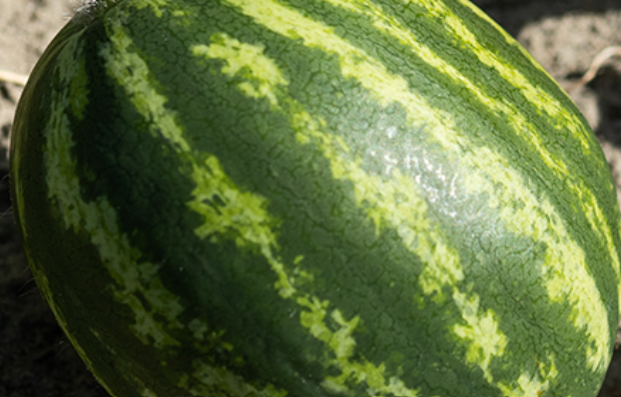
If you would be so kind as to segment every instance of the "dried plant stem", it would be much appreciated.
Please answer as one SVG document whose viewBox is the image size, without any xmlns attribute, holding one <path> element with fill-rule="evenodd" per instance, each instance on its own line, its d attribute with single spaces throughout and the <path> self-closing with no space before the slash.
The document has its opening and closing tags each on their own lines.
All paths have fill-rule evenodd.
<svg viewBox="0 0 621 397">
<path fill-rule="evenodd" d="M 23 75 L 14 73 L 7 71 L 0 70 L 0 81 L 2 81 L 19 85 L 25 85 L 28 79 L 28 76 Z"/>
<path fill-rule="evenodd" d="M 603 50 L 594 57 L 592 62 L 585 74 L 582 77 L 582 78 L 575 83 L 578 87 L 586 84 L 590 82 L 596 75 L 599 70 L 604 64 L 607 61 L 611 58 L 617 56 L 621 56 L 621 46 L 609 46 Z"/>
</svg>

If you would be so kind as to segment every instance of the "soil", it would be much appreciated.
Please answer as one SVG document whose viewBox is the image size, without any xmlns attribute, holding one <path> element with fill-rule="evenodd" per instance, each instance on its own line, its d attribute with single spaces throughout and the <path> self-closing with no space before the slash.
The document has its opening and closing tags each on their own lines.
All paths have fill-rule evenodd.
<svg viewBox="0 0 621 397">
<path fill-rule="evenodd" d="M 107 397 L 105 390 L 92 378 L 63 334 L 36 288 L 18 239 L 9 200 L 7 150 L 15 107 L 21 92 L 20 85 L 0 82 L 0 397 Z M 585 86 L 576 86 L 576 81 L 585 73 L 594 57 L 607 47 L 621 44 L 621 0 L 477 0 L 477 4 L 519 41 L 568 92 L 587 118 L 599 138 L 620 191 L 621 183 L 621 57 L 607 61 L 592 81 Z M 0 70 L 27 75 L 47 44 L 80 4 L 66 0 L 0 0 Z M 621 396 L 621 353 L 616 353 L 599 396 L 606 397 Z"/>
</svg>

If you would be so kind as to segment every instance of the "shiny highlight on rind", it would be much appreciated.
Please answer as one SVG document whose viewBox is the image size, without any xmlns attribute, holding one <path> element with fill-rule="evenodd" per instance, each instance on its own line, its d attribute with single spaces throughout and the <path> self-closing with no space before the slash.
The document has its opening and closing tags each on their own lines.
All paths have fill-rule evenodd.
<svg viewBox="0 0 621 397">
<path fill-rule="evenodd" d="M 511 232 L 533 236 L 523 224 L 545 224 L 550 231 L 540 236 L 549 246 L 544 277 L 552 277 L 547 284 L 550 297 L 553 301 L 561 301 L 569 299 L 574 303 L 571 307 L 577 328 L 586 328 L 589 340 L 595 345 L 595 349 L 589 348 L 586 358 L 595 372 L 603 372 L 610 357 L 608 313 L 593 279 L 587 270 L 582 250 L 567 232 L 560 217 L 545 195 L 536 198 L 530 192 L 530 188 L 520 173 L 495 151 L 485 147 L 479 147 L 476 153 L 461 150 L 471 140 L 458 126 L 457 116 L 446 109 L 434 107 L 415 90 L 411 89 L 403 77 L 391 74 L 382 63 L 337 35 L 332 27 L 311 19 L 272 0 L 251 1 L 247 0 L 225 0 L 265 28 L 294 40 L 301 39 L 304 45 L 339 57 L 342 76 L 356 80 L 373 95 L 381 106 L 386 107 L 393 103 L 400 103 L 406 111 L 408 123 L 425 123 L 430 143 L 437 143 L 459 160 L 462 167 L 469 170 L 466 177 L 465 187 L 474 194 L 490 196 L 488 203 L 491 208 L 503 207 L 501 214 Z M 566 295 L 565 290 L 555 287 L 565 279 L 560 271 L 546 272 L 547 269 L 565 269 L 567 260 L 578 264 L 569 268 L 571 278 L 585 293 Z M 618 258 L 613 247 L 609 247 L 612 262 L 618 267 Z M 607 228 L 607 223 L 600 219 L 596 226 Z M 567 180 L 568 185 L 573 188 L 573 181 Z M 588 190 L 581 192 L 586 196 L 591 194 Z M 294 32 L 289 26 L 297 26 Z"/>
</svg>

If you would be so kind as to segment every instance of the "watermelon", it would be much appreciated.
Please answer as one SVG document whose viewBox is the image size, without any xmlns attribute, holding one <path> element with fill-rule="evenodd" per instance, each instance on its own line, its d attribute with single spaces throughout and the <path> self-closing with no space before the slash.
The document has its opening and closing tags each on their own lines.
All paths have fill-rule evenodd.
<svg viewBox="0 0 621 397">
<path fill-rule="evenodd" d="M 620 217 L 613 181 L 596 137 L 565 93 L 519 45 L 479 10 L 465 0 L 404 1 L 382 0 L 106 0 L 87 5 L 73 17 L 45 51 L 28 82 L 16 113 L 11 150 L 12 199 L 24 247 L 37 284 L 75 349 L 108 392 L 117 397 L 252 396 L 256 397 L 381 396 L 390 397 L 595 396 L 610 361 L 619 314 L 620 274 Z"/>
</svg>

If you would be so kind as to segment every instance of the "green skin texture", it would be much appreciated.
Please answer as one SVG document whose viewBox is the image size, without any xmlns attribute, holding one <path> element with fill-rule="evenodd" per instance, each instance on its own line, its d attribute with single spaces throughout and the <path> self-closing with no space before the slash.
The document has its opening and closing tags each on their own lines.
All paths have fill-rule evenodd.
<svg viewBox="0 0 621 397">
<path fill-rule="evenodd" d="M 342 374 L 333 364 L 333 351 L 300 324 L 300 306 L 290 299 L 283 299 L 274 286 L 279 279 L 257 248 L 241 249 L 227 233 L 215 241 L 197 237 L 195 231 L 204 221 L 187 207 L 195 187 L 188 162 L 147 130 L 144 121 L 124 92 L 105 70 L 101 49 L 108 45 L 109 23 L 124 9 L 133 18 L 124 25 L 167 101 L 165 106 L 175 111 L 194 152 L 213 154 L 238 188 L 267 198 L 266 210 L 277 220 L 278 257 L 289 266 L 302 254 L 300 269 L 313 276 L 296 284 L 298 290 L 327 301 L 347 319 L 360 318 L 353 334 L 356 344 L 351 360 L 383 365 L 386 378 L 396 376 L 421 396 L 499 396 L 498 381 L 515 387 L 521 373 L 545 375 L 551 355 L 558 374 L 549 380 L 544 396 L 594 396 L 602 382 L 605 368 L 592 369 L 587 361 L 591 345 L 585 328 L 574 328 L 570 303 L 552 301 L 540 278 L 546 243 L 515 234 L 503 223 L 498 208 L 487 205 L 489 196 L 472 194 L 459 187 L 471 171 L 460 160 L 421 138 L 427 131 L 424 120 L 416 127 L 405 122 L 405 110 L 397 103 L 382 107 L 359 83 L 342 75 L 335 57 L 283 37 L 214 1 L 167 1 L 192 12 L 184 29 L 167 12 L 158 18 L 151 8 L 132 8 L 132 1 L 103 3 L 69 22 L 48 48 L 35 69 L 20 101 L 12 138 L 12 163 L 13 200 L 26 252 L 41 290 L 90 368 L 111 394 L 118 397 L 149 395 L 173 397 L 188 396 L 183 375 L 196 372 L 192 364 L 197 357 L 215 368 L 222 368 L 262 391 L 268 384 L 295 397 L 331 396 L 320 380 Z M 251 98 L 236 88 L 241 79 L 220 73 L 224 62 L 180 56 L 190 42 L 206 43 L 219 31 L 244 42 L 269 43 L 264 50 L 288 76 L 288 92 L 312 115 L 323 117 L 329 131 L 341 136 L 366 173 L 386 178 L 387 158 L 415 157 L 422 160 L 402 172 L 416 178 L 429 210 L 429 216 L 443 231 L 461 259 L 465 289 L 480 297 L 479 307 L 493 312 L 508 343 L 489 366 L 494 382 L 487 380 L 483 368 L 467 359 L 468 345 L 449 330 L 463 322 L 462 313 L 450 298 L 450 287 L 433 294 L 422 293 L 418 280 L 427 262 L 405 249 L 395 229 L 387 226 L 378 229 L 355 199 L 352 182 L 333 178 L 328 164 L 316 146 L 300 144 L 286 116 L 271 109 L 267 99 Z M 337 33 L 380 60 L 393 73 L 401 73 L 411 87 L 436 106 L 459 114 L 472 144 L 465 151 L 476 152 L 480 146 L 492 148 L 523 177 L 531 194 L 546 197 L 559 213 L 571 238 L 585 253 L 585 265 L 607 309 L 607 344 L 612 347 L 618 319 L 618 280 L 603 236 L 590 225 L 584 202 L 570 191 L 566 181 L 554 174 L 534 149 L 524 144 L 505 121 L 448 78 L 390 39 L 377 35 L 368 19 L 349 20 L 346 12 L 325 2 L 287 1 L 312 18 L 343 29 Z M 85 231 L 65 226 L 56 204 L 51 204 L 46 165 L 45 131 L 55 93 L 66 86 L 56 67 L 68 42 L 76 37 L 85 57 L 89 94 L 82 121 L 68 108 L 81 200 L 92 203 L 105 196 L 118 215 L 118 227 L 142 254 L 141 261 L 163 264 L 157 272 L 166 290 L 178 297 L 183 310 L 176 319 L 185 327 L 168 326 L 163 316 L 154 317 L 182 346 L 157 348 L 152 340 L 144 342 L 133 333 L 134 313 L 111 294 L 116 281 L 102 264 L 99 251 Z M 513 90 L 496 71 L 483 67 L 474 55 L 443 37 L 434 21 L 396 3 L 382 2 L 385 10 L 428 36 L 433 49 L 492 97 L 514 103 L 533 124 L 552 156 L 562 159 L 574 179 L 593 195 L 602 211 L 613 247 L 620 247 L 618 206 L 607 164 L 599 148 L 586 155 L 576 141 L 557 134 L 552 117 L 526 103 L 524 92 Z M 511 61 L 534 85 L 549 93 L 583 124 L 590 146 L 598 145 L 579 112 L 558 86 L 490 22 L 474 15 L 468 7 L 447 0 L 446 5 L 504 59 Z M 215 336 L 197 342 L 188 326 L 194 318 L 206 322 Z M 369 383 L 351 377 L 344 382 L 350 396 L 369 395 Z M 205 389 L 214 396 L 248 395 L 217 383 Z M 384 130 L 387 123 L 399 126 L 399 136 L 389 141 Z M 335 333 L 341 326 L 329 315 L 324 322 Z"/>
</svg>

